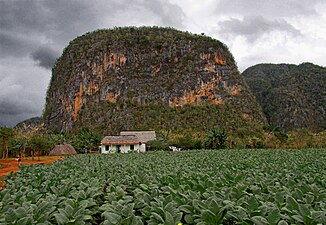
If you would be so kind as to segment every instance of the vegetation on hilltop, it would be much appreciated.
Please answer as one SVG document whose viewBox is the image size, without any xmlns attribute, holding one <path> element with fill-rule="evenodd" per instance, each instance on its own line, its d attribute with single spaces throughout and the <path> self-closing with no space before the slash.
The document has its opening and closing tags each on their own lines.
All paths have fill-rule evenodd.
<svg viewBox="0 0 326 225">
<path fill-rule="evenodd" d="M 29 127 L 34 127 L 40 125 L 42 122 L 42 117 L 34 117 L 27 119 L 16 124 L 14 128 L 25 129 Z"/>
<path fill-rule="evenodd" d="M 326 68 L 309 63 L 304 63 L 299 65 L 285 64 L 261 64 L 250 67 L 242 73 L 261 107 L 265 116 L 270 126 L 279 128 L 283 131 L 291 131 L 297 129 L 308 129 L 317 132 L 322 131 L 326 129 Z"/>
</svg>

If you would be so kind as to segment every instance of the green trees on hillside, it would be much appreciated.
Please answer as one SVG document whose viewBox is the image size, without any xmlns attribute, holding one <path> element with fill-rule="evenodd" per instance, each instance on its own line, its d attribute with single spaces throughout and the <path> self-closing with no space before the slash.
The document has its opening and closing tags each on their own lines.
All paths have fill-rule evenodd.
<svg viewBox="0 0 326 225">
<path fill-rule="evenodd" d="M 8 158 L 9 153 L 9 149 L 8 144 L 10 139 L 13 138 L 14 134 L 15 134 L 13 129 L 11 128 L 4 127 L 0 127 L 0 137 L 2 145 L 2 158 Z"/>
<path fill-rule="evenodd" d="M 326 96 L 325 92 L 326 86 L 326 68 L 309 63 L 304 63 L 299 65 L 283 64 L 261 64 L 253 66 L 245 70 L 242 74 L 246 79 L 249 86 L 263 110 L 268 122 L 272 127 L 276 127 L 283 131 L 287 132 L 293 130 L 306 128 L 314 132 L 319 132 L 326 129 Z"/>
</svg>

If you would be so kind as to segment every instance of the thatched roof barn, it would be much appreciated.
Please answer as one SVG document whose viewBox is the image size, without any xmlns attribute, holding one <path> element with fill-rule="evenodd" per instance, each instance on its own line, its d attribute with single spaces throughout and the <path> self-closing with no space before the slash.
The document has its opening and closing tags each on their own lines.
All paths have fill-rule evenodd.
<svg viewBox="0 0 326 225">
<path fill-rule="evenodd" d="M 107 136 L 102 139 L 101 143 L 104 145 L 128 145 L 139 144 L 140 141 L 139 140 L 135 135 L 123 135 L 118 136 Z"/>
<path fill-rule="evenodd" d="M 50 156 L 54 156 L 69 155 L 73 155 L 77 154 L 76 149 L 75 151 L 74 147 L 69 144 L 64 144 L 62 145 L 56 145 L 53 149 L 49 154 Z"/>
<path fill-rule="evenodd" d="M 156 136 L 155 131 L 122 131 L 121 130 L 120 135 L 126 136 L 124 135 L 134 135 L 138 138 L 139 142 L 144 143 L 145 143 L 152 140 L 156 140 Z"/>
<path fill-rule="evenodd" d="M 146 150 L 146 143 L 151 140 L 155 140 L 156 136 L 155 131 L 123 131 L 117 136 L 107 136 L 102 139 L 101 144 L 101 153 L 112 153 L 116 152 L 127 153 L 130 151 L 145 152 Z"/>
</svg>

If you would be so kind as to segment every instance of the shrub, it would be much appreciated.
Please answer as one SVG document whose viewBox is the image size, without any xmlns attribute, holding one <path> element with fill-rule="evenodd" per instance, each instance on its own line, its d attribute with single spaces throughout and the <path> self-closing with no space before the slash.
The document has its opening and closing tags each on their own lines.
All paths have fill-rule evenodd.
<svg viewBox="0 0 326 225">
<path fill-rule="evenodd" d="M 211 129 L 207 134 L 207 136 L 205 142 L 205 148 L 210 149 L 219 149 L 226 148 L 227 135 L 225 131 L 226 130 L 215 129 Z"/>
<path fill-rule="evenodd" d="M 249 148 L 261 149 L 265 147 L 264 141 L 261 139 L 257 137 L 251 137 L 247 139 L 246 147 Z"/>
<path fill-rule="evenodd" d="M 146 143 L 148 151 L 159 151 L 164 150 L 169 151 L 169 146 L 167 142 L 163 140 L 153 140 Z"/>
</svg>

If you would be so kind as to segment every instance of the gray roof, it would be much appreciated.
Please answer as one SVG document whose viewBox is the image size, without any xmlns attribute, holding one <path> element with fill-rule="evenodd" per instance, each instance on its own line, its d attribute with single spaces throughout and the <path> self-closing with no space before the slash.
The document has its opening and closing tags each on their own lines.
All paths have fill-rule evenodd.
<svg viewBox="0 0 326 225">
<path fill-rule="evenodd" d="M 155 131 L 122 131 L 121 130 L 120 135 L 126 136 L 124 135 L 134 135 L 138 138 L 139 142 L 145 143 L 151 140 L 156 140 L 156 136 Z"/>
<path fill-rule="evenodd" d="M 104 144 L 113 144 L 111 145 L 118 144 L 138 144 L 140 142 L 136 135 L 121 135 L 119 136 L 106 136 L 102 139 L 101 143 Z"/>
</svg>

